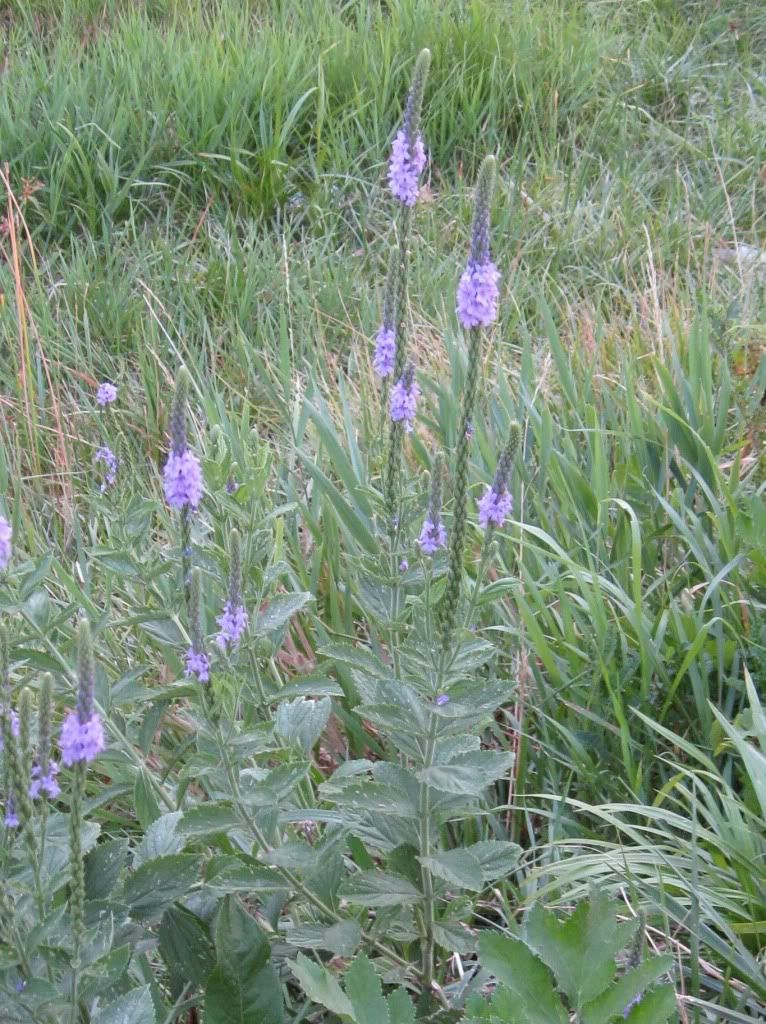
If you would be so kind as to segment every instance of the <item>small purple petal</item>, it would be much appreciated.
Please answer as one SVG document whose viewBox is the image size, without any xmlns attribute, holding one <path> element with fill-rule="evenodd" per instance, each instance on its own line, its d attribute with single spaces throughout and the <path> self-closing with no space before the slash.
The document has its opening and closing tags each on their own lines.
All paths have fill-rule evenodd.
<svg viewBox="0 0 766 1024">
<path fill-rule="evenodd" d="M 97 403 L 103 407 L 115 401 L 117 397 L 117 388 L 112 384 L 108 382 L 105 382 L 100 384 L 97 390 L 96 397 Z"/>
<path fill-rule="evenodd" d="M 221 650 L 226 651 L 229 647 L 234 648 L 238 646 L 248 624 L 248 613 L 242 605 L 233 605 L 228 600 L 224 606 L 223 613 L 217 618 L 217 622 L 220 627 L 220 632 L 216 638 L 216 642 Z"/>
<path fill-rule="evenodd" d="M 68 766 L 81 761 L 92 762 L 105 748 L 105 741 L 103 723 L 99 714 L 94 711 L 87 720 L 81 721 L 76 712 L 69 712 L 66 717 L 62 726 L 60 738 L 60 744 L 63 763 Z"/>
<path fill-rule="evenodd" d="M 426 164 L 426 154 L 421 134 L 417 134 L 411 154 L 409 140 L 405 131 L 401 129 L 394 138 L 389 166 L 389 182 L 392 193 L 400 202 L 409 207 L 414 206 L 417 200 L 419 189 L 419 178 Z"/>
<path fill-rule="evenodd" d="M 203 491 L 201 467 L 197 456 L 187 448 L 181 454 L 171 451 L 164 469 L 164 487 L 166 499 L 169 505 L 174 508 L 181 509 L 188 505 L 195 510 L 201 501 Z"/>
<path fill-rule="evenodd" d="M 425 518 L 418 542 L 422 552 L 427 555 L 433 555 L 438 549 L 446 547 L 447 538 L 445 526 L 440 522 L 435 525 L 429 516 Z"/>
<path fill-rule="evenodd" d="M 500 272 L 491 260 L 484 263 L 469 262 L 459 282 L 457 293 L 457 309 L 459 320 L 464 328 L 470 328 L 489 325 L 497 319 L 498 309 Z"/>
<path fill-rule="evenodd" d="M 6 569 L 10 561 L 12 552 L 12 529 L 9 523 L 4 517 L 0 516 L 0 570 Z"/>
<path fill-rule="evenodd" d="M 380 327 L 376 339 L 376 346 L 373 361 L 373 365 L 376 372 L 381 378 L 387 377 L 393 372 L 396 352 L 396 335 L 393 329 L 384 325 Z"/>
<path fill-rule="evenodd" d="M 397 382 L 391 390 L 390 411 L 391 419 L 396 422 L 404 421 L 406 432 L 411 432 L 413 428 L 413 423 L 416 413 L 417 401 L 421 393 L 419 386 L 413 377 L 408 385 L 405 373 Z"/>
<path fill-rule="evenodd" d="M 189 647 L 186 656 L 186 677 L 196 677 L 199 682 L 204 683 L 208 683 L 210 676 L 210 664 L 208 656 L 202 651 L 195 651 L 193 647 Z"/>
<path fill-rule="evenodd" d="M 443 706 L 449 703 L 450 697 L 446 694 L 441 694 L 436 697 L 434 703 L 438 706 Z"/>
<path fill-rule="evenodd" d="M 502 526 L 512 510 L 512 496 L 507 490 L 499 494 L 495 491 L 494 487 L 490 486 L 479 503 L 479 522 L 482 528 L 486 530 L 489 525 Z"/>
</svg>

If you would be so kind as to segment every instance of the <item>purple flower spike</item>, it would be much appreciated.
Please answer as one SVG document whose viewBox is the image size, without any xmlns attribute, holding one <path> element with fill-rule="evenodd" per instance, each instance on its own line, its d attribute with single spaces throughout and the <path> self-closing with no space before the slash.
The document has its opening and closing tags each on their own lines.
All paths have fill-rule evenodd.
<svg viewBox="0 0 766 1024">
<path fill-rule="evenodd" d="M 419 178 L 426 164 L 426 153 L 422 138 L 419 133 L 414 140 L 414 144 L 410 145 L 410 137 L 403 127 L 397 134 L 393 142 L 389 168 L 389 183 L 393 195 L 406 206 L 411 207 L 416 203 L 419 190 Z"/>
<path fill-rule="evenodd" d="M 505 490 L 498 492 L 495 488 L 495 484 L 487 489 L 479 504 L 479 522 L 482 528 L 486 529 L 490 524 L 494 526 L 502 526 L 512 510 L 512 495 Z"/>
<path fill-rule="evenodd" d="M 414 370 L 409 366 L 391 390 L 390 411 L 391 419 L 395 422 L 404 421 L 405 431 L 409 433 L 413 428 L 413 423 L 416 413 L 417 401 L 421 393 L 420 389 L 414 377 Z"/>
<path fill-rule="evenodd" d="M 100 486 L 101 493 L 105 493 L 105 491 L 115 483 L 118 466 L 118 460 L 114 454 L 108 446 L 101 446 L 97 450 L 94 456 L 94 464 L 103 463 L 104 469 L 104 478 Z"/>
<path fill-rule="evenodd" d="M 60 744 L 63 763 L 68 766 L 82 761 L 91 762 L 105 749 L 105 740 L 102 720 L 99 714 L 94 711 L 82 721 L 77 712 L 69 712 L 64 721 L 61 732 Z"/>
<path fill-rule="evenodd" d="M 103 382 L 98 387 L 96 395 L 96 400 L 99 405 L 104 407 L 116 400 L 117 396 L 117 388 L 112 384 L 108 382 Z"/>
<path fill-rule="evenodd" d="M 441 694 L 436 697 L 434 703 L 438 706 L 443 706 L 449 703 L 450 697 L 446 694 Z"/>
<path fill-rule="evenodd" d="M 4 517 L 0 516 L 0 570 L 6 569 L 10 561 L 12 552 L 12 529 L 9 523 Z"/>
<path fill-rule="evenodd" d="M 395 331 L 391 328 L 384 325 L 379 329 L 376 339 L 376 346 L 373 361 L 374 368 L 379 377 L 386 378 L 393 372 L 396 348 Z"/>
<path fill-rule="evenodd" d="M 11 733 L 14 738 L 18 738 L 20 734 L 20 721 L 17 713 L 12 708 L 8 713 L 0 709 L 0 717 L 7 713 L 9 716 Z M 0 728 L 0 750 L 2 750 L 4 745 L 2 735 L 2 731 Z"/>
<path fill-rule="evenodd" d="M 224 607 L 223 612 L 216 620 L 221 629 L 215 641 L 220 649 L 225 652 L 231 647 L 232 649 L 238 646 L 248 624 L 248 613 L 242 604 L 232 605 L 232 601 L 227 601 Z"/>
<path fill-rule="evenodd" d="M 41 792 L 51 799 L 56 799 L 60 794 L 61 790 L 56 778 L 59 772 L 59 765 L 54 761 L 50 759 L 47 773 L 43 776 L 39 765 L 32 766 L 32 777 L 29 788 L 29 795 L 32 800 L 37 799 Z"/>
<path fill-rule="evenodd" d="M 191 646 L 186 653 L 186 676 L 190 678 L 195 677 L 200 683 L 207 683 L 210 678 L 210 664 L 208 656 L 202 651 L 197 651 Z"/>
<path fill-rule="evenodd" d="M 16 812 L 14 798 L 10 796 L 6 799 L 5 810 L 4 823 L 7 828 L 18 828 L 20 824 L 20 820 Z"/>
<path fill-rule="evenodd" d="M 169 505 L 174 508 L 181 509 L 188 505 L 193 509 L 197 508 L 201 500 L 203 491 L 201 466 L 195 454 L 187 449 L 179 453 L 171 451 L 164 470 L 164 487 L 166 499 Z"/>
<path fill-rule="evenodd" d="M 440 522 L 436 523 L 428 516 L 424 521 L 420 536 L 418 542 L 422 552 L 427 555 L 433 555 L 438 549 L 446 547 L 447 538 L 445 526 Z"/>
<path fill-rule="evenodd" d="M 498 313 L 499 287 L 500 274 L 495 264 L 488 259 L 482 264 L 470 259 L 460 280 L 457 291 L 457 309 L 459 320 L 464 328 L 486 327 L 496 320 Z"/>
</svg>

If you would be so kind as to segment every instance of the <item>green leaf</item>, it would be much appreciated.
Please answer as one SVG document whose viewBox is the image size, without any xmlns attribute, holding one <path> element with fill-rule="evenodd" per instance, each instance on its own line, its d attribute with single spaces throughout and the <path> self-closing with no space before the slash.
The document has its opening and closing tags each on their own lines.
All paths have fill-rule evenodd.
<svg viewBox="0 0 766 1024">
<path fill-rule="evenodd" d="M 156 1024 L 156 1017 L 151 995 L 150 986 L 147 985 L 139 989 L 135 989 L 120 997 L 113 1002 L 97 1011 L 92 1018 L 93 1024 Z"/>
<path fill-rule="evenodd" d="M 179 853 L 184 842 L 177 833 L 177 825 L 183 816 L 182 812 L 176 811 L 163 815 L 152 822 L 145 831 L 143 838 L 136 850 L 133 859 L 133 867 L 137 868 L 146 862 L 159 857 Z"/>
<path fill-rule="evenodd" d="M 255 621 L 255 630 L 260 633 L 269 633 L 274 632 L 284 626 L 294 614 L 301 610 L 307 604 L 314 599 L 312 594 L 307 592 L 299 592 L 288 594 L 280 594 L 272 598 L 267 607 L 259 612 Z"/>
<path fill-rule="evenodd" d="M 181 906 L 176 906 L 168 909 L 163 916 L 159 930 L 159 949 L 169 968 L 177 970 L 186 981 L 197 982 L 199 978 L 206 977 L 215 966 L 215 951 L 207 925 L 189 910 Z"/>
<path fill-rule="evenodd" d="M 317 700 L 312 698 L 300 698 L 291 702 L 280 703 L 275 720 L 275 728 L 287 743 L 297 743 L 308 755 L 319 738 L 329 719 L 333 703 L 329 697 Z"/>
<path fill-rule="evenodd" d="M 286 933 L 286 939 L 289 944 L 296 947 L 327 950 L 336 955 L 347 957 L 353 955 L 361 941 L 362 934 L 360 924 L 355 920 L 351 919 L 328 927 L 317 925 L 299 925 L 292 928 Z"/>
<path fill-rule="evenodd" d="M 270 962 L 270 948 L 268 940 L 255 919 L 247 913 L 235 897 L 227 896 L 222 903 L 217 917 L 215 929 L 216 968 L 210 974 L 205 989 L 205 1024 L 250 1024 L 256 1020 L 259 1024 L 281 1024 L 284 1018 L 283 996 L 278 976 Z"/>
<path fill-rule="evenodd" d="M 513 756 L 510 752 L 492 751 L 478 751 L 461 755 L 449 765 L 435 766 L 421 770 L 418 774 L 418 778 L 429 786 L 444 793 L 477 796 L 481 795 L 491 783 L 505 775 L 513 765 Z"/>
<path fill-rule="evenodd" d="M 639 1003 L 634 1006 L 625 1020 L 625 1024 L 663 1024 L 673 1015 L 677 1021 L 677 1000 L 672 986 L 664 985 L 649 992 L 642 997 Z"/>
<path fill-rule="evenodd" d="M 138 819 L 143 829 L 147 829 L 150 824 L 160 817 L 161 813 L 158 802 L 146 772 L 141 768 L 136 777 L 134 787 L 134 803 Z"/>
<path fill-rule="evenodd" d="M 84 971 L 80 980 L 79 993 L 80 999 L 85 1003 L 92 1001 L 96 996 L 118 984 L 126 972 L 131 956 L 131 946 L 127 944 L 114 948 L 111 952 L 90 964 Z"/>
<path fill-rule="evenodd" d="M 568 1016 L 553 985 L 548 969 L 543 964 L 520 939 L 496 933 L 486 933 L 480 937 L 479 946 L 482 965 L 494 975 L 500 983 L 512 991 L 519 1001 L 521 1010 L 526 1014 L 529 1024 L 568 1024 Z"/>
<path fill-rule="evenodd" d="M 422 898 L 421 894 L 410 881 L 400 876 L 377 871 L 363 871 L 352 876 L 340 887 L 339 894 L 353 903 L 365 906 L 398 906 L 414 902 L 419 902 Z"/>
<path fill-rule="evenodd" d="M 658 978 L 672 967 L 672 956 L 666 955 L 645 960 L 623 976 L 613 985 L 584 1007 L 582 1015 L 583 1024 L 609 1024 L 613 1017 L 621 1015 L 628 1004 L 635 998 L 647 990 Z"/>
<path fill-rule="evenodd" d="M 477 858 L 465 850 L 456 849 L 437 853 L 431 856 L 419 858 L 421 864 L 426 867 L 435 875 L 452 885 L 472 891 L 480 891 L 483 886 L 483 880 L 481 866 Z"/>
<path fill-rule="evenodd" d="M 176 827 L 177 834 L 184 840 L 204 838 L 208 838 L 220 833 L 228 833 L 239 827 L 241 823 L 235 810 L 228 804 L 211 802 L 198 805 L 185 812 Z"/>
<path fill-rule="evenodd" d="M 495 840 L 488 840 L 476 843 L 466 848 L 466 852 L 470 853 L 478 860 L 481 867 L 482 878 L 485 883 L 490 883 L 507 875 L 515 869 L 522 851 L 520 846 L 511 842 Z"/>
<path fill-rule="evenodd" d="M 286 886 L 282 876 L 259 863 L 253 858 L 244 856 L 222 855 L 212 858 L 208 863 L 206 869 L 206 884 L 215 891 L 230 892 L 240 891 L 249 892 L 277 892 L 285 890 Z"/>
<path fill-rule="evenodd" d="M 389 994 L 387 998 L 390 1020 L 390 1024 L 415 1024 L 415 1005 L 405 989 L 401 988 L 397 988 Z"/>
<path fill-rule="evenodd" d="M 298 954 L 296 961 L 292 966 L 292 970 L 306 996 L 314 1002 L 339 1015 L 344 1016 L 356 1021 L 353 1005 L 348 997 L 344 993 L 335 977 L 323 966 L 310 960 L 302 954 Z M 358 1024 L 367 1024 L 363 1020 Z"/>
<path fill-rule="evenodd" d="M 554 973 L 560 989 L 568 996 L 572 1008 L 579 1013 L 586 1002 L 592 1001 L 609 987 L 615 977 L 616 969 L 615 958 L 624 946 L 623 930 L 617 928 L 614 912 L 606 895 L 596 890 L 590 900 L 582 901 L 570 916 L 559 920 L 553 912 L 536 903 L 525 919 L 524 936 L 528 944 Z"/>
<path fill-rule="evenodd" d="M 154 859 L 145 863 L 129 876 L 125 884 L 123 900 L 130 907 L 131 915 L 135 920 L 148 920 L 160 917 L 165 909 L 186 893 L 198 878 L 202 858 L 195 855 L 179 854 Z"/>
<path fill-rule="evenodd" d="M 115 839 L 98 845 L 86 856 L 84 864 L 85 872 L 86 898 L 90 900 L 108 899 L 117 884 L 121 872 L 125 866 L 129 842 L 125 839 Z"/>
<path fill-rule="evenodd" d="M 345 974 L 345 992 L 351 1001 L 356 1020 L 365 1024 L 390 1024 L 389 1007 L 383 996 L 381 982 L 370 961 L 365 955 L 359 955 Z"/>
</svg>

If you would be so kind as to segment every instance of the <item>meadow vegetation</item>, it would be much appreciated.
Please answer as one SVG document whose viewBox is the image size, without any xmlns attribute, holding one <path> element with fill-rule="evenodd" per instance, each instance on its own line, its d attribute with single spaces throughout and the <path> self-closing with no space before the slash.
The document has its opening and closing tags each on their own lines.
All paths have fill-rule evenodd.
<svg viewBox="0 0 766 1024">
<path fill-rule="evenodd" d="M 560 1024 L 752 1021 L 766 1018 L 766 625 L 766 510 L 763 491 L 766 138 L 766 11 L 757 0 L 355 0 L 4 0 L 0 70 L 0 514 L 12 528 L 12 554 L 0 581 L 4 809 L 35 763 L 39 782 L 66 713 L 103 715 L 106 741 L 93 763 L 62 764 L 53 798 L 10 809 L 21 821 L 0 831 L 0 1021 L 58 1022 L 63 998 L 74 1022 L 142 1024 L 329 1021 Z M 498 165 L 489 234 L 500 277 L 499 315 L 475 351 L 455 312 L 455 291 L 471 247 L 475 184 L 489 153 Z M 401 270 L 400 326 L 422 393 L 412 434 L 389 429 L 388 388 L 372 367 L 390 265 Z M 406 218 L 388 189 L 387 163 L 419 51 L 431 50 L 420 124 L 428 155 L 417 203 Z M 442 516 L 451 545 L 466 481 L 465 546 L 427 558 L 415 540 L 432 505 L 437 452 L 443 459 Z M 185 445 L 201 459 L 205 496 L 168 508 L 162 470 Z M 511 436 L 510 519 L 486 532 L 475 512 Z M 212 642 L 225 601 L 250 613 L 242 645 Z M 187 674 L 189 649 L 210 654 L 210 680 Z M 96 401 L 102 382 L 115 384 L 115 400 Z M 465 417 L 477 367 L 476 403 Z"/>
</svg>

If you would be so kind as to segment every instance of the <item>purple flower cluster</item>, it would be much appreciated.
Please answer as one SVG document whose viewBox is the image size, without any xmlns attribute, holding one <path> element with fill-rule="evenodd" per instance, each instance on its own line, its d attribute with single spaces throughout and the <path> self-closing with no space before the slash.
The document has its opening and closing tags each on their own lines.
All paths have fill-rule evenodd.
<svg viewBox="0 0 766 1024">
<path fill-rule="evenodd" d="M 426 153 L 421 134 L 417 135 L 412 144 L 408 133 L 403 127 L 397 134 L 393 142 L 389 168 L 389 183 L 393 195 L 406 206 L 411 207 L 416 203 L 419 189 L 419 178 L 426 164 Z"/>
<path fill-rule="evenodd" d="M 104 478 L 100 486 L 101 493 L 105 493 L 106 490 L 115 483 L 118 466 L 118 461 L 116 456 L 108 446 L 105 445 L 98 448 L 94 456 L 94 463 L 98 464 L 103 462 L 104 470 Z"/>
<path fill-rule="evenodd" d="M 489 525 L 502 526 L 512 510 L 512 496 L 505 488 L 497 491 L 495 483 L 488 488 L 479 505 L 479 522 L 482 528 L 486 530 Z"/>
<path fill-rule="evenodd" d="M 202 482 L 202 472 L 199 460 L 194 453 L 187 448 L 181 452 L 171 451 L 164 469 L 164 489 L 167 502 L 173 508 L 182 509 L 186 506 L 196 509 L 201 501 L 203 489 Z"/>
<path fill-rule="evenodd" d="M 457 291 L 457 309 L 459 320 L 464 328 L 486 327 L 496 320 L 498 313 L 499 287 L 500 274 L 495 264 L 488 259 L 484 263 L 470 260 L 460 279 Z"/>
<path fill-rule="evenodd" d="M 68 766 L 82 761 L 91 762 L 105 749 L 105 741 L 103 725 L 100 715 L 93 710 L 88 717 L 81 719 L 78 712 L 72 711 L 67 714 L 61 730 L 60 743 L 63 763 Z"/>
<path fill-rule="evenodd" d="M 195 677 L 199 682 L 204 683 L 209 682 L 210 676 L 210 662 L 208 657 L 204 651 L 197 650 L 191 645 L 187 652 L 185 660 L 186 666 L 185 673 L 188 678 Z"/>
<path fill-rule="evenodd" d="M 16 811 L 15 804 L 13 797 L 9 795 L 6 801 L 5 808 L 4 825 L 8 828 L 17 828 L 20 824 L 20 820 Z"/>
<path fill-rule="evenodd" d="M 376 346 L 373 361 L 373 365 L 376 372 L 381 378 L 387 377 L 393 372 L 396 352 L 396 335 L 394 329 L 384 325 L 380 327 L 376 339 Z"/>
<path fill-rule="evenodd" d="M 395 422 L 403 421 L 407 432 L 412 432 L 416 411 L 417 401 L 421 393 L 419 386 L 414 377 L 414 372 L 410 367 L 392 388 L 390 400 L 390 411 L 391 419 Z"/>
<path fill-rule="evenodd" d="M 231 647 L 232 649 L 237 647 L 248 624 L 248 614 L 244 606 L 227 601 L 221 614 L 216 621 L 220 627 L 220 631 L 216 639 L 216 643 L 222 651 L 227 651 Z"/>
<path fill-rule="evenodd" d="M 32 777 L 29 788 L 29 795 L 32 800 L 37 799 L 41 792 L 48 796 L 51 799 L 56 799 L 60 794 L 61 790 L 56 778 L 59 772 L 59 766 L 56 761 L 50 760 L 48 766 L 48 770 L 46 774 L 42 774 L 42 768 L 38 765 L 34 765 L 31 772 Z"/>
<path fill-rule="evenodd" d="M 20 724 L 18 714 L 12 709 L 7 712 L 0 709 L 0 717 L 6 714 L 9 716 L 11 733 L 13 737 L 18 738 L 20 733 Z M 3 740 L 2 731 L 0 728 L 0 750 L 2 750 L 4 745 Z"/>
<path fill-rule="evenodd" d="M 438 549 L 446 547 L 447 540 L 446 529 L 441 521 L 434 522 L 429 514 L 424 521 L 418 542 L 422 552 L 427 555 L 433 555 Z"/>
<path fill-rule="evenodd" d="M 12 552 L 12 529 L 9 523 L 4 517 L 0 516 L 0 570 L 6 569 L 10 561 Z"/>
<path fill-rule="evenodd" d="M 104 407 L 113 402 L 117 399 L 117 388 L 112 384 L 108 382 L 103 382 L 98 387 L 96 395 L 96 400 L 99 405 Z"/>
</svg>

